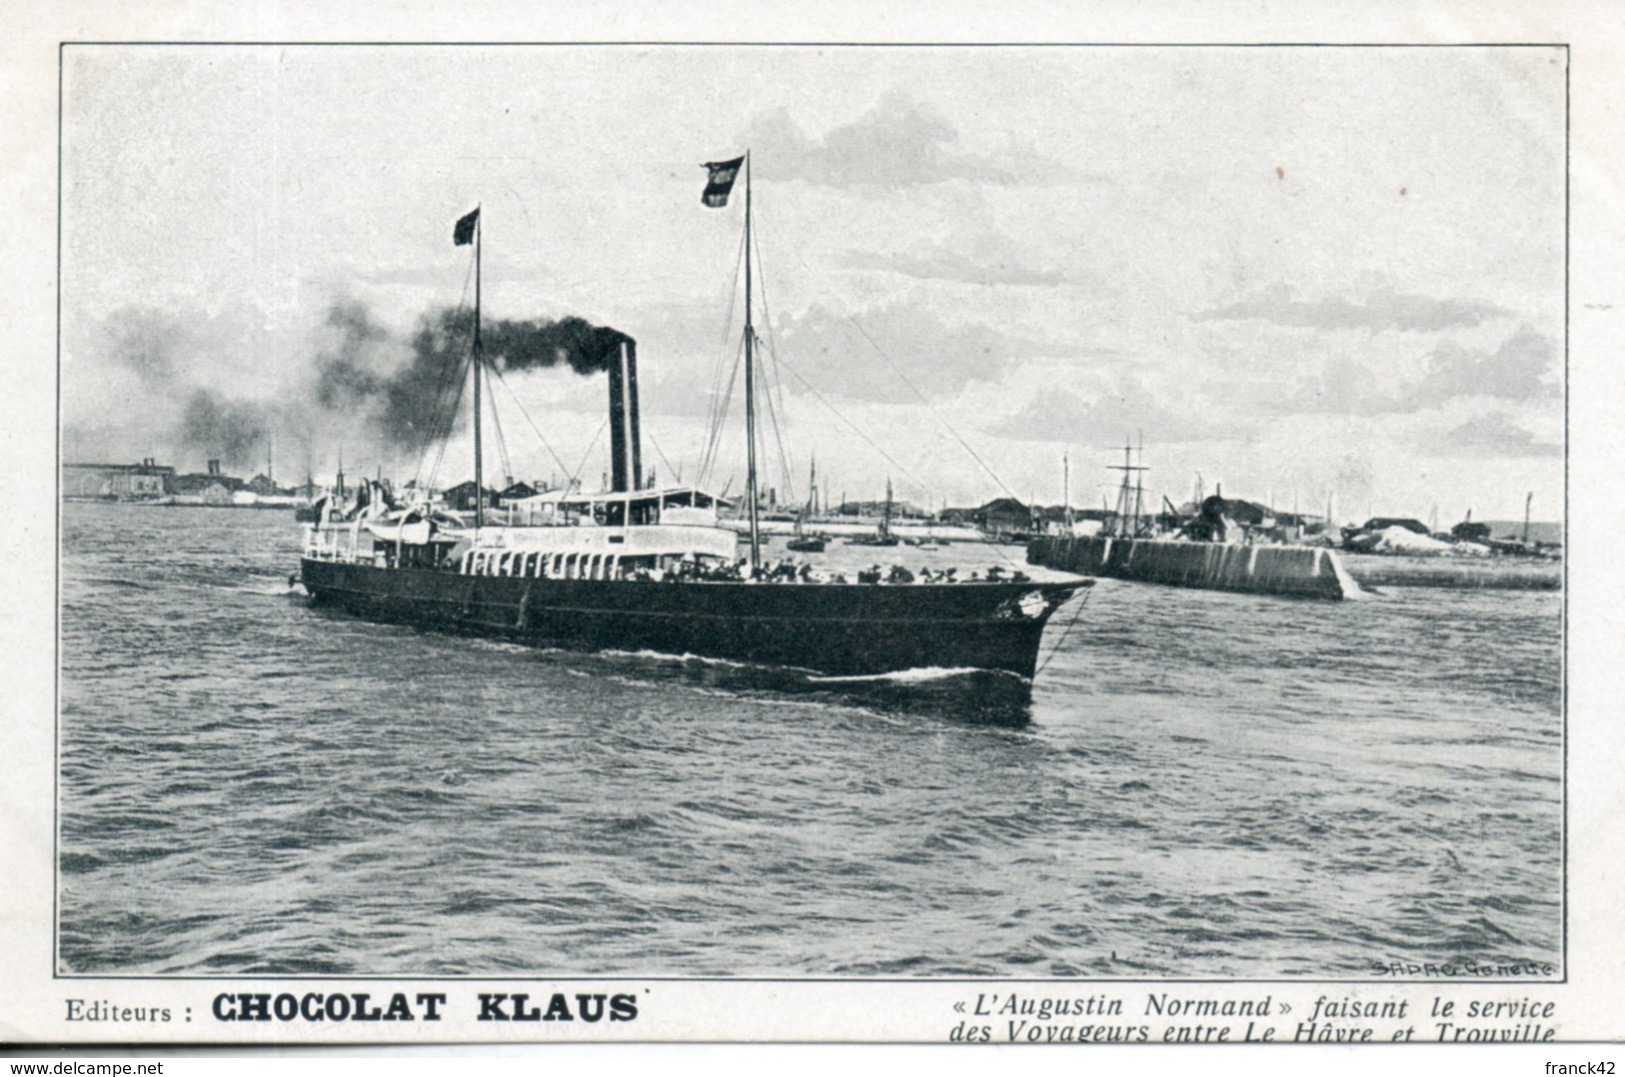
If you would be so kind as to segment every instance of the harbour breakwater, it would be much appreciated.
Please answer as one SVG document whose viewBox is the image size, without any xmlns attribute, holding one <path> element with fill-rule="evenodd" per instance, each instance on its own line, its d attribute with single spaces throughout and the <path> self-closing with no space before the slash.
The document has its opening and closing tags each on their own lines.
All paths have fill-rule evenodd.
<svg viewBox="0 0 1625 1077">
<path fill-rule="evenodd" d="M 1095 536 L 1074 538 L 1041 536 L 1028 545 L 1028 562 L 1057 570 L 1168 585 L 1263 594 L 1332 599 L 1353 598 L 1365 591 L 1393 587 L 1510 590 L 1561 590 L 1563 573 L 1561 562 L 1534 558 L 1503 557 L 1483 558 L 1385 556 L 1340 553 L 1327 547 L 1224 544 Z"/>
<path fill-rule="evenodd" d="M 1335 600 L 1356 597 L 1361 588 L 1343 567 L 1335 550 L 1319 547 L 1226 544 L 1092 536 L 1088 537 L 1039 537 L 1028 544 L 1028 562 L 1063 571 L 1184 587 Z"/>
<path fill-rule="evenodd" d="M 1425 587 L 1463 589 L 1533 590 L 1556 591 L 1562 589 L 1563 575 L 1561 562 L 1541 558 L 1507 557 L 1477 558 L 1383 556 L 1352 554 L 1341 559 L 1351 577 L 1364 588 L 1403 587 Z"/>
</svg>

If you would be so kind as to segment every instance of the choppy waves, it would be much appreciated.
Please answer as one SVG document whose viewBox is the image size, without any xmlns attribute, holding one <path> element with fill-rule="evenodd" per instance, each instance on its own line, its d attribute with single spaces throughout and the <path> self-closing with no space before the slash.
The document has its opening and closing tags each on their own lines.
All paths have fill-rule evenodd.
<svg viewBox="0 0 1625 1077">
<path fill-rule="evenodd" d="M 1103 583 L 1027 699 L 953 670 L 851 683 L 675 656 L 577 655 L 447 637 L 321 613 L 286 595 L 297 530 L 279 514 L 70 505 L 65 512 L 59 946 L 62 969 L 78 973 L 205 973 L 1141 977 L 1357 977 L 1390 960 L 1559 963 L 1561 744 L 1558 596 L 1538 593 L 1394 592 L 1361 604 L 1325 605 Z"/>
</svg>

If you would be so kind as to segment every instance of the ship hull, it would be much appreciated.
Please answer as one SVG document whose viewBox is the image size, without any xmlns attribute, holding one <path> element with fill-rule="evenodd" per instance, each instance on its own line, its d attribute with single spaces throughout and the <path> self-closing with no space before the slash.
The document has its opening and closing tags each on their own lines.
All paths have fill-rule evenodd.
<svg viewBox="0 0 1625 1077">
<path fill-rule="evenodd" d="M 1089 580 L 1060 583 L 979 583 L 896 586 L 585 580 L 463 575 L 443 571 L 381 567 L 304 558 L 301 580 L 315 603 L 373 619 L 510 639 L 527 644 L 585 650 L 649 651 L 802 668 L 830 675 L 868 675 L 920 668 L 965 668 L 1000 671 L 1029 679 L 1034 675 L 1043 629 L 1051 613 Z"/>
</svg>

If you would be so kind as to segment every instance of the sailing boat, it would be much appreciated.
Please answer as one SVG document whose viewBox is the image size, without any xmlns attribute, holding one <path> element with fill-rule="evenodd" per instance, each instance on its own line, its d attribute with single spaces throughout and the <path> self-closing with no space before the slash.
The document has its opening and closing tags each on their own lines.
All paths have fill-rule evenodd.
<svg viewBox="0 0 1625 1077">
<path fill-rule="evenodd" d="M 787 549 L 794 552 L 824 552 L 830 536 L 817 532 L 809 533 L 806 529 L 806 522 L 813 510 L 817 496 L 816 473 L 816 458 L 810 464 L 809 491 L 808 501 L 797 514 L 794 526 L 794 534 L 786 543 Z"/>
<path fill-rule="evenodd" d="M 886 488 L 886 498 L 882 517 L 875 534 L 854 536 L 846 540 L 848 545 L 875 547 L 894 547 L 900 545 L 900 539 L 892 533 L 890 524 L 893 508 L 893 493 L 891 481 L 888 476 Z"/>
<path fill-rule="evenodd" d="M 736 560 L 738 535 L 717 517 L 723 500 L 697 487 L 641 488 L 635 343 L 625 337 L 605 364 L 610 382 L 611 488 L 603 493 L 556 492 L 498 524 L 486 522 L 479 416 L 483 360 L 480 307 L 483 230 L 479 206 L 455 223 L 454 245 L 474 245 L 475 301 L 469 364 L 473 377 L 475 501 L 470 522 L 421 504 L 391 511 L 380 498 L 351 519 L 324 518 L 305 528 L 300 577 L 313 602 L 371 618 L 461 633 L 477 633 L 537 646 L 658 652 L 800 668 L 828 674 L 865 675 L 931 667 L 996 671 L 1032 679 L 1045 623 L 1063 603 L 1094 581 L 1082 578 L 1042 583 L 1016 579 L 878 585 L 761 570 L 755 425 L 755 339 L 751 311 L 751 207 L 748 156 L 709 165 L 704 204 L 723 207 L 741 170 L 745 178 L 745 326 L 748 558 Z"/>
</svg>

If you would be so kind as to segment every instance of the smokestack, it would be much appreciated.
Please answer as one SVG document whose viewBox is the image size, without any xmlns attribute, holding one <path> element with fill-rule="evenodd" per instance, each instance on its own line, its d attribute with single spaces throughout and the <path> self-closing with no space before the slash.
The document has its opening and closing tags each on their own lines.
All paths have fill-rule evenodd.
<svg viewBox="0 0 1625 1077">
<path fill-rule="evenodd" d="M 609 421 L 611 444 L 611 491 L 628 492 L 638 488 L 641 471 L 641 453 L 635 343 L 628 338 L 619 344 L 619 354 L 608 363 L 609 385 Z"/>
<path fill-rule="evenodd" d="M 207 473 L 212 476 L 216 476 L 220 474 L 220 459 L 211 458 L 207 462 Z"/>
<path fill-rule="evenodd" d="M 610 489 L 615 492 L 626 492 L 629 488 L 627 477 L 625 406 L 624 355 L 611 360 L 608 364 L 610 445 L 611 449 L 611 478 Z"/>
<path fill-rule="evenodd" d="M 621 345 L 621 352 L 625 367 L 625 380 L 624 389 L 627 417 L 627 436 L 629 451 L 629 472 L 633 489 L 640 489 L 640 478 L 643 474 L 641 466 L 641 440 L 638 383 L 635 340 L 625 339 Z"/>
</svg>

